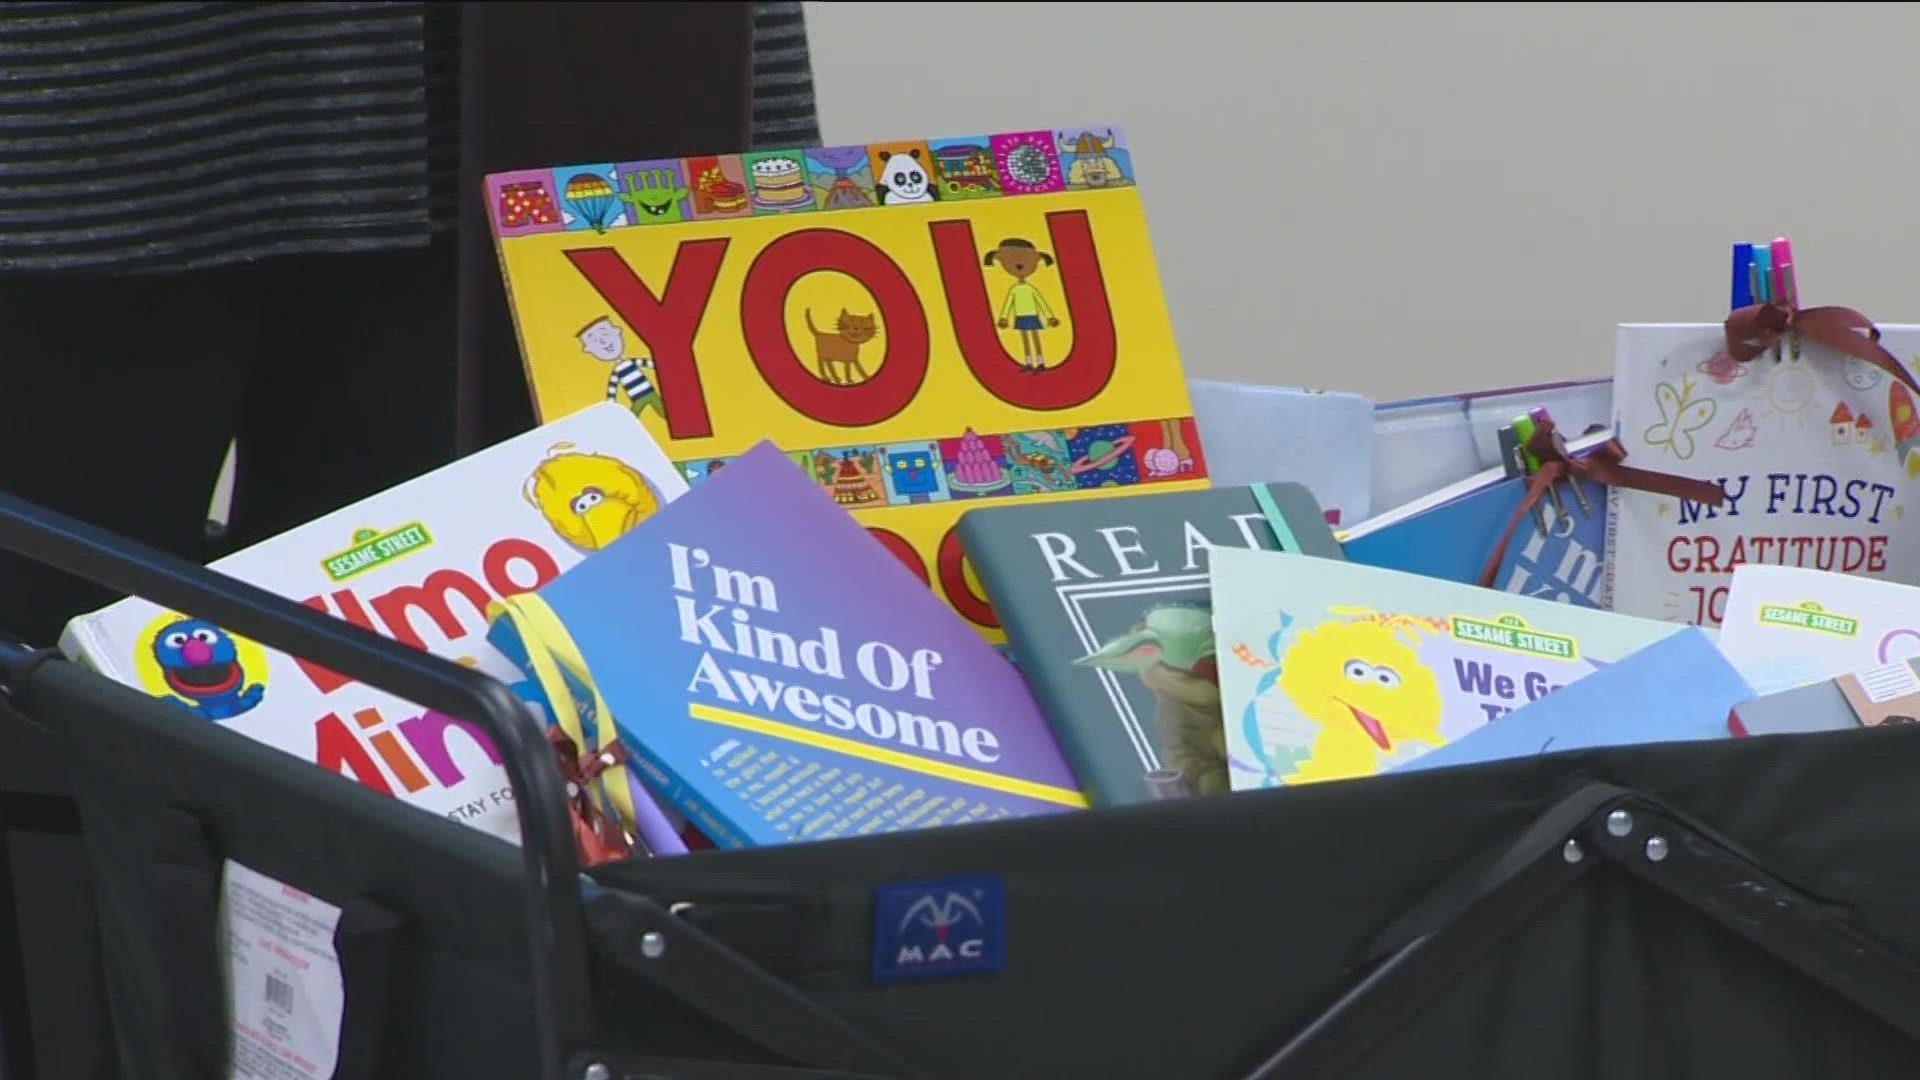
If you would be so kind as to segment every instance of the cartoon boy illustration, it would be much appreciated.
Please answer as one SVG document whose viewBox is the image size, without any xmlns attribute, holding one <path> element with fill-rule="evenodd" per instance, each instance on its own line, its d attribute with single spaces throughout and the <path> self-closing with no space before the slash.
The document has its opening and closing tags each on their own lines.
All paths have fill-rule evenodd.
<svg viewBox="0 0 1920 1080">
<path fill-rule="evenodd" d="M 647 357 L 627 358 L 623 332 L 610 316 L 602 316 L 583 327 L 577 335 L 584 351 L 595 359 L 612 365 L 606 388 L 607 401 L 617 401 L 623 393 L 630 409 L 638 418 L 646 408 L 656 409 L 665 419 L 664 403 L 653 380 L 657 375 L 653 361 Z"/>
<path fill-rule="evenodd" d="M 1058 327 L 1060 322 L 1037 287 L 1027 281 L 1041 264 L 1052 266 L 1055 260 L 1049 253 L 1037 251 L 1033 243 L 1024 239 L 1010 238 L 1002 241 L 998 248 L 986 253 L 984 265 L 991 267 L 998 263 L 1016 282 L 1008 290 L 997 323 L 1001 329 L 1013 328 L 1020 331 L 1024 356 L 1024 369 L 1031 372 L 1044 371 L 1045 363 L 1039 335 L 1044 326 Z"/>
</svg>

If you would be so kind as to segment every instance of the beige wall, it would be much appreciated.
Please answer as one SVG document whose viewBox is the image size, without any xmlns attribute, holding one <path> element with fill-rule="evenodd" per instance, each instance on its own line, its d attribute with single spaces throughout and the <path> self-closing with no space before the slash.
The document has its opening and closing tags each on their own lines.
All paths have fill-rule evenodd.
<svg viewBox="0 0 1920 1080">
<path fill-rule="evenodd" d="M 1714 319 L 1724 314 L 1729 242 L 1792 235 L 1807 302 L 1846 302 L 1883 321 L 1920 321 L 1914 195 L 1920 180 L 1911 73 L 1920 54 L 1920 9 L 1913 5 L 1242 4 L 864 3 L 806 4 L 825 139 L 846 142 L 1109 122 L 1129 129 L 1176 327 L 1189 369 L 1200 376 L 1356 390 L 1380 398 L 1610 372 L 1615 322 Z"/>
</svg>

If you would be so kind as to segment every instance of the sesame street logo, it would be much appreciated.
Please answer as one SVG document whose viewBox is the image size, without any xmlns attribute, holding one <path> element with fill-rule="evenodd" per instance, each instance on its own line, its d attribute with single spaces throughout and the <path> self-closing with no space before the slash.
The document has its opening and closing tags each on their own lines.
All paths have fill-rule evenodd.
<svg viewBox="0 0 1920 1080">
<path fill-rule="evenodd" d="M 1575 638 L 1530 629 L 1525 621 L 1516 616 L 1506 615 L 1489 622 L 1454 615 L 1451 620 L 1452 637 L 1459 641 L 1491 647 L 1525 655 L 1572 662 L 1578 657 Z"/>
<path fill-rule="evenodd" d="M 1798 606 L 1764 605 L 1760 608 L 1759 619 L 1762 624 L 1809 630 L 1844 637 L 1856 637 L 1860 625 L 1858 620 L 1825 612 L 1818 603 L 1807 601 Z"/>
<path fill-rule="evenodd" d="M 322 567 L 332 581 L 338 583 L 431 545 L 434 540 L 422 524 L 416 522 L 383 534 L 371 529 L 358 529 L 353 536 L 354 547 L 322 560 Z"/>
<path fill-rule="evenodd" d="M 133 666 L 143 687 L 155 697 L 186 710 L 207 721 L 226 721 L 256 708 L 264 700 L 268 667 L 265 651 L 256 644 L 203 620 L 169 612 L 151 621 L 137 640 Z"/>
</svg>

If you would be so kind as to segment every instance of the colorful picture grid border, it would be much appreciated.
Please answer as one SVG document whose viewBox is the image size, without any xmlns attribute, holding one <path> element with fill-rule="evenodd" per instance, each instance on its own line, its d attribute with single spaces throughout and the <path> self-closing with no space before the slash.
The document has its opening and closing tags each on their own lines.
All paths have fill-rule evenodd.
<svg viewBox="0 0 1920 1080">
<path fill-rule="evenodd" d="M 503 237 L 570 231 L 598 232 L 692 221 L 856 210 L 1118 188 L 1136 184 L 1131 152 L 1122 128 L 1100 125 L 983 135 L 826 147 L 778 149 L 633 162 L 617 161 L 495 174 L 486 178 L 486 198 L 496 236 Z"/>
<path fill-rule="evenodd" d="M 854 510 L 943 502 L 1007 498 L 1148 485 L 1206 478 L 1208 470 L 1192 416 L 985 435 L 968 428 L 959 435 L 943 438 L 843 445 L 788 452 L 788 456 L 841 505 Z M 724 457 L 684 460 L 677 464 L 691 486 L 696 486 L 733 460 Z"/>
</svg>

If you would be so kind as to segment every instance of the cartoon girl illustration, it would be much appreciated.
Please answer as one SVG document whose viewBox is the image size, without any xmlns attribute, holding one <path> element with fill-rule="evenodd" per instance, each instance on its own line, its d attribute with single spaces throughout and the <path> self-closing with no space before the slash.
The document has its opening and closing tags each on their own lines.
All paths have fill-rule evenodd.
<svg viewBox="0 0 1920 1080">
<path fill-rule="evenodd" d="M 1014 328 L 1021 334 L 1025 370 L 1036 373 L 1045 369 L 1040 337 L 1043 325 L 1058 328 L 1060 322 L 1037 287 L 1027 281 L 1041 264 L 1052 266 L 1055 261 L 1050 254 L 1038 251 L 1033 243 L 1025 239 L 1009 238 L 985 255 L 984 266 L 998 265 L 1016 280 L 1008 290 L 997 323 L 1001 329 Z"/>
</svg>

